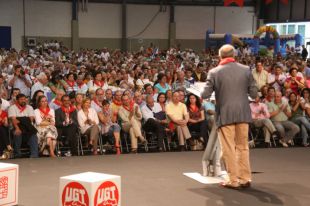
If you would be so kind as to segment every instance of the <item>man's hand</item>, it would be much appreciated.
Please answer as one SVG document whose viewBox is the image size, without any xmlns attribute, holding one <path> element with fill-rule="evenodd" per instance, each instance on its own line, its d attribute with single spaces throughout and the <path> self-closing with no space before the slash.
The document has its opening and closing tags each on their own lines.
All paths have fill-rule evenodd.
<svg viewBox="0 0 310 206">
<path fill-rule="evenodd" d="M 20 136 L 22 133 L 22 131 L 18 128 L 16 129 L 15 129 L 14 133 L 16 136 Z"/>
</svg>

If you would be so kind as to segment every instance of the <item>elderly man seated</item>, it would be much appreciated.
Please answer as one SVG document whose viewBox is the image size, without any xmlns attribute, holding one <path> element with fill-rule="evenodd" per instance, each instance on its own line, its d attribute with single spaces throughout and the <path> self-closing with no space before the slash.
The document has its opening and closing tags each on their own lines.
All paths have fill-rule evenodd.
<svg viewBox="0 0 310 206">
<path fill-rule="evenodd" d="M 172 100 L 166 107 L 166 113 L 169 118 L 172 121 L 169 123 L 169 127 L 173 130 L 176 129 L 178 137 L 179 143 L 180 151 L 182 151 L 186 148 L 184 148 L 185 141 L 191 138 L 191 135 L 187 126 L 188 120 L 189 120 L 189 116 L 186 105 L 184 103 L 180 102 L 179 92 L 175 91 L 176 92 L 173 92 Z"/>
<path fill-rule="evenodd" d="M 260 103 L 260 98 L 258 97 L 256 97 L 255 102 L 250 103 L 251 112 L 253 121 L 253 125 L 257 128 L 263 128 L 265 137 L 265 145 L 266 147 L 270 147 L 271 146 L 270 139 L 271 135 L 276 135 L 276 129 L 269 118 L 270 118 L 270 114 L 268 110 L 267 105 L 263 103 Z"/>
<path fill-rule="evenodd" d="M 141 110 L 143 118 L 145 122 L 143 126 L 144 130 L 147 132 L 151 132 L 155 133 L 155 134 L 158 139 L 158 150 L 161 152 L 163 149 L 163 139 L 165 136 L 165 125 L 166 121 L 165 118 L 165 114 L 162 110 L 161 106 L 156 101 L 155 103 L 153 98 L 151 95 L 147 95 L 146 98 L 146 105 L 143 106 Z"/>
<path fill-rule="evenodd" d="M 274 101 L 267 104 L 268 105 L 268 109 L 270 113 L 270 117 L 275 127 L 279 133 L 281 138 L 279 141 L 282 145 L 284 147 L 288 147 L 288 143 L 292 143 L 292 141 L 296 134 L 300 132 L 299 126 L 288 120 L 289 117 L 291 117 L 291 110 L 287 102 L 283 101 L 282 98 L 282 93 L 278 91 L 277 91 L 275 95 L 275 97 Z"/>
<path fill-rule="evenodd" d="M 119 110 L 118 115 L 121 121 L 121 124 L 122 128 L 125 132 L 129 132 L 131 140 L 131 153 L 137 153 L 138 145 L 137 143 L 139 138 L 142 144 L 147 144 L 147 142 L 143 136 L 141 132 L 141 125 L 142 115 L 139 106 L 133 102 L 131 102 L 128 95 L 124 94 L 122 97 L 122 105 Z"/>
</svg>

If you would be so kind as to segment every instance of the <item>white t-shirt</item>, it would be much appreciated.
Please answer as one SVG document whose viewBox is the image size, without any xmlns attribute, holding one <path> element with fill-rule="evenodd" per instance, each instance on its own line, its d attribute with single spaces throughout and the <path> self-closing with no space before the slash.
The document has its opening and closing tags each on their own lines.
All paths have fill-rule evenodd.
<svg viewBox="0 0 310 206">
<path fill-rule="evenodd" d="M 7 110 L 10 106 L 10 105 L 9 101 L 6 100 L 1 98 L 2 102 L 1 106 L 1 110 L 7 111 Z"/>
<path fill-rule="evenodd" d="M 9 119 L 11 117 L 32 117 L 36 116 L 34 115 L 34 111 L 32 107 L 30 105 L 26 105 L 26 109 L 22 110 L 24 111 L 19 111 L 21 110 L 14 104 L 15 105 L 10 106 L 8 110 L 8 115 Z"/>
<path fill-rule="evenodd" d="M 18 77 L 15 81 L 13 85 L 13 88 L 17 88 L 20 89 L 20 92 L 28 97 L 29 95 L 30 97 L 30 89 L 21 78 Z M 27 74 L 25 74 L 25 77 L 27 81 L 31 83 L 32 82 L 30 76 Z M 13 75 L 9 78 L 8 82 L 10 82 L 14 77 L 14 75 Z"/>
</svg>

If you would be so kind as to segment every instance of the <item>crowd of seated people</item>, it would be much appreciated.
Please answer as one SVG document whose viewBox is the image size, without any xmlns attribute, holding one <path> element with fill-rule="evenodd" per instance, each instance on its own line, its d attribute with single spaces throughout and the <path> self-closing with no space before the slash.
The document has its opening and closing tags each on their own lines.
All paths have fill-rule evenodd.
<svg viewBox="0 0 310 206">
<path fill-rule="evenodd" d="M 215 50 L 209 50 L 198 53 L 186 49 L 172 48 L 162 51 L 152 47 L 136 52 L 124 52 L 104 48 L 99 50 L 85 49 L 78 52 L 71 51 L 60 44 L 52 43 L 36 48 L 18 51 L 0 49 L 0 154 L 4 158 L 11 155 L 17 158 L 22 156 L 21 148 L 26 147 L 30 150 L 30 157 L 34 158 L 43 155 L 55 156 L 57 141 L 63 141 L 68 144 L 71 155 L 78 155 L 78 135 L 86 136 L 85 146 L 91 149 L 93 155 L 97 155 L 100 141 L 114 146 L 116 154 L 122 154 L 121 141 L 123 134 L 127 134 L 131 153 L 138 153 L 140 144 L 147 148 L 148 142 L 145 133 L 153 133 L 157 138 L 158 151 L 164 151 L 164 144 L 174 141 L 180 150 L 204 148 L 208 141 L 208 133 L 214 124 L 215 106 L 216 102 L 214 97 L 208 100 L 202 100 L 199 96 L 189 93 L 187 89 L 197 82 L 207 82 L 208 71 L 219 65 L 219 58 Z M 261 92 L 260 97 L 251 102 L 252 115 L 254 127 L 263 129 L 265 145 L 270 145 L 271 138 L 278 137 L 281 145 L 287 147 L 294 144 L 295 137 L 301 137 L 303 146 L 308 146 L 310 103 L 309 93 L 310 79 L 310 64 L 294 53 L 284 58 L 279 55 L 275 57 L 262 57 L 240 52 L 235 58 L 238 62 L 248 65 Z"/>
</svg>

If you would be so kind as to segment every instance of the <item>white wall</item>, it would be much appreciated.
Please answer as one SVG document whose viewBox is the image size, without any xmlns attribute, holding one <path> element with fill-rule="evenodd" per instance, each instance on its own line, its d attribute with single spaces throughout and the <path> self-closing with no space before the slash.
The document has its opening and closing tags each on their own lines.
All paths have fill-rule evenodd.
<svg viewBox="0 0 310 206">
<path fill-rule="evenodd" d="M 18 0 L 14 0 L 6 1 L 1 0 L 0 3 L 0 26 L 11 26 L 12 40 L 12 47 L 19 49 L 21 49 L 22 44 L 23 26 L 23 15 L 22 1 Z"/>
<path fill-rule="evenodd" d="M 205 32 L 209 29 L 214 29 L 214 23 L 216 24 L 215 33 L 233 33 L 248 34 L 252 33 L 253 14 L 253 8 L 247 7 L 216 7 L 216 17 L 214 20 L 214 11 L 215 7 L 193 6 L 175 6 L 176 36 L 177 39 L 201 40 L 205 39 Z M 61 37 L 71 37 L 71 2 L 63 2 L 35 0 L 25 0 L 26 8 L 26 36 Z M 79 12 L 79 36 L 83 38 L 121 38 L 121 4 L 111 4 L 89 3 L 87 13 Z M 0 26 L 12 26 L 12 46 L 18 49 L 22 48 L 23 24 L 23 17 L 22 0 L 0 0 Z M 131 37 L 142 31 L 160 9 L 160 5 L 141 5 L 129 4 L 127 8 L 127 37 Z M 134 38 L 149 39 L 168 39 L 169 31 L 169 7 L 167 7 L 167 11 L 159 13 L 152 23 L 142 34 Z"/>
<path fill-rule="evenodd" d="M 204 39 L 206 34 L 207 29 L 212 29 L 213 31 L 214 7 L 192 6 L 176 6 L 175 9 L 176 34 L 176 39 Z"/>
<path fill-rule="evenodd" d="M 155 15 L 159 11 L 160 7 L 159 5 L 131 5 L 129 4 L 127 8 L 127 35 L 129 38 L 141 32 L 147 25 Z M 144 38 L 167 39 L 169 30 L 169 7 L 167 7 L 167 12 L 160 12 L 156 17 L 150 26 L 146 29 L 144 33 L 134 38 Z"/>
<path fill-rule="evenodd" d="M 83 38 L 121 38 L 121 4 L 112 4 L 92 3 L 88 3 L 88 12 L 79 12 L 79 18 L 78 16 L 79 24 L 79 36 Z"/>
<path fill-rule="evenodd" d="M 72 7 L 70 2 L 41 1 L 35 0 L 26 0 L 25 3 L 26 30 L 26 36 L 42 36 L 65 37 L 71 37 L 71 7 Z"/>
<path fill-rule="evenodd" d="M 216 25 L 215 32 L 218 33 L 223 33 L 242 34 L 252 34 L 252 29 L 254 12 L 254 8 L 250 7 L 242 7 L 244 8 L 236 7 L 217 7 L 216 10 L 216 16 L 215 21 Z M 255 17 L 254 23 L 256 23 L 256 19 Z M 254 31 L 256 28 L 254 24 L 254 26 Z"/>
</svg>

